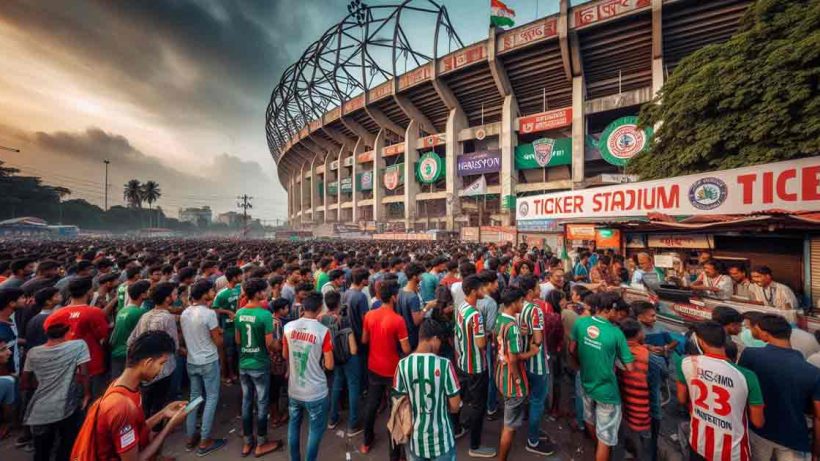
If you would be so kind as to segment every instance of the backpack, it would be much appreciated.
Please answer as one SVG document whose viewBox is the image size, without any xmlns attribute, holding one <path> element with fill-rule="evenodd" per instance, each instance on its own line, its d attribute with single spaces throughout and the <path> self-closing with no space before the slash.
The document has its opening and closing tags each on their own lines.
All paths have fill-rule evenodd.
<svg viewBox="0 0 820 461">
<path fill-rule="evenodd" d="M 413 420 L 411 404 L 407 395 L 392 398 L 392 406 L 389 418 L 387 422 L 387 428 L 395 445 L 405 444 L 409 442 L 413 431 Z"/>
<path fill-rule="evenodd" d="M 96 429 L 99 410 L 102 400 L 111 394 L 128 395 L 123 386 L 117 386 L 113 385 L 107 389 L 103 396 L 95 401 L 88 410 L 87 415 L 75 439 L 70 457 L 70 461 L 97 461 L 96 452 Z"/>
<path fill-rule="evenodd" d="M 353 333 L 348 315 L 341 315 L 338 322 L 331 322 L 328 326 L 330 333 L 333 347 L 334 365 L 340 365 L 347 363 L 353 354 L 350 349 L 349 338 Z M 347 305 L 343 305 L 340 309 L 344 312 L 347 312 Z"/>
</svg>

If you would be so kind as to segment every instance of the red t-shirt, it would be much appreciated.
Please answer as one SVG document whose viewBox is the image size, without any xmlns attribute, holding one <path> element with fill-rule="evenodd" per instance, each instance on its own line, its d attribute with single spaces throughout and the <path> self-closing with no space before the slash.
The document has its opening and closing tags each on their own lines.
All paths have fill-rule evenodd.
<svg viewBox="0 0 820 461">
<path fill-rule="evenodd" d="M 48 316 L 44 324 L 44 329 L 48 329 L 50 325 L 58 321 L 69 324 L 70 328 L 67 339 L 81 339 L 85 341 L 89 350 L 90 358 L 88 369 L 90 376 L 96 376 L 105 373 L 104 351 L 100 343 L 108 337 L 109 329 L 108 319 L 101 309 L 85 305 L 74 305 L 65 307 L 57 310 Z"/>
<path fill-rule="evenodd" d="M 405 321 L 401 316 L 391 309 L 386 307 L 380 308 L 367 312 L 364 318 L 363 330 L 368 332 L 369 341 L 368 369 L 379 376 L 386 377 L 393 377 L 400 358 L 398 350 L 399 341 L 408 339 L 408 333 Z"/>
<path fill-rule="evenodd" d="M 118 460 L 122 454 L 131 450 L 136 447 L 140 450 L 144 450 L 150 442 L 150 435 L 141 405 L 141 393 L 120 386 L 120 391 L 125 391 L 126 395 L 115 393 L 109 395 L 101 401 L 97 420 L 95 437 L 96 451 L 96 458 L 101 461 Z"/>
</svg>

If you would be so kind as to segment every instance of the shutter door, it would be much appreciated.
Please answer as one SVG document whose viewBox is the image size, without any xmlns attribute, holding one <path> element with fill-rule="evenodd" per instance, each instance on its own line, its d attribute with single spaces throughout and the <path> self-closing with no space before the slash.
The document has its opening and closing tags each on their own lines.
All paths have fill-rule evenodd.
<svg viewBox="0 0 820 461">
<path fill-rule="evenodd" d="M 810 248 L 811 280 L 811 297 L 813 306 L 817 307 L 820 300 L 820 237 L 812 237 Z"/>
</svg>

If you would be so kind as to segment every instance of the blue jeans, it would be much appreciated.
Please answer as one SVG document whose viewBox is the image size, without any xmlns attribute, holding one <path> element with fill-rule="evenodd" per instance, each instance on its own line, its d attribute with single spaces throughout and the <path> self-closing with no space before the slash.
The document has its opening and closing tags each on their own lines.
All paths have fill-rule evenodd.
<svg viewBox="0 0 820 461">
<path fill-rule="evenodd" d="M 239 369 L 239 373 L 242 391 L 242 418 L 243 434 L 245 439 L 245 443 L 253 443 L 253 416 L 254 394 L 257 414 L 257 443 L 262 444 L 267 442 L 267 437 L 270 373 L 270 368 L 258 370 Z"/>
<path fill-rule="evenodd" d="M 486 408 L 488 412 L 495 412 L 498 408 L 498 390 L 495 381 L 495 348 L 495 344 L 492 342 L 488 342 L 486 349 L 486 356 L 489 376 L 488 393 L 488 399 Z"/>
<path fill-rule="evenodd" d="M 200 434 L 203 440 L 210 438 L 212 428 L 215 414 L 219 402 L 220 386 L 220 372 L 219 361 L 216 360 L 208 364 L 200 365 L 187 364 L 187 369 L 190 381 L 190 400 L 193 400 L 200 396 L 205 396 L 205 401 L 202 411 L 202 422 Z M 186 420 L 186 435 L 189 437 L 194 437 L 196 433 L 196 424 L 198 411 L 196 410 L 188 414 Z"/>
<path fill-rule="evenodd" d="M 539 439 L 540 425 L 543 414 L 548 393 L 548 374 L 537 375 L 527 371 L 527 377 L 530 387 L 529 404 L 528 437 L 528 442 L 535 445 Z"/>
<path fill-rule="evenodd" d="M 176 355 L 176 367 L 172 375 L 170 390 L 170 395 L 172 400 L 182 400 L 182 389 L 187 367 L 187 357 L 180 355 Z"/>
<path fill-rule="evenodd" d="M 308 418 L 308 430 L 307 453 L 306 461 L 314 461 L 317 459 L 320 442 L 327 426 L 328 409 L 329 399 L 326 397 L 315 401 L 307 402 L 289 398 L 289 407 L 288 440 L 289 453 L 291 461 L 301 461 L 300 446 L 300 435 L 302 419 L 304 412 L 307 412 Z"/>
<path fill-rule="evenodd" d="M 454 448 L 447 452 L 437 457 L 433 458 L 422 458 L 416 455 L 407 447 L 406 452 L 408 461 L 456 461 L 456 449 Z"/>
<path fill-rule="evenodd" d="M 339 412 L 342 389 L 345 383 L 347 384 L 349 404 L 348 428 L 359 427 L 359 421 L 358 408 L 361 391 L 361 363 L 360 359 L 357 355 L 353 355 L 346 363 L 335 366 L 333 373 L 333 382 L 330 403 L 330 422 L 339 422 Z"/>
<path fill-rule="evenodd" d="M 575 418 L 579 428 L 585 429 L 584 418 L 584 408 L 582 395 L 583 395 L 580 376 L 580 370 L 575 372 L 574 382 L 573 393 L 575 413 Z"/>
</svg>

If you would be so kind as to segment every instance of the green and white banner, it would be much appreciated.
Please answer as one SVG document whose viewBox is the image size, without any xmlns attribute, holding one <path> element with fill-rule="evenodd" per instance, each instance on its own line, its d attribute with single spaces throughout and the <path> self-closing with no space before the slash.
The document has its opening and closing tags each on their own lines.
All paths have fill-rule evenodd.
<svg viewBox="0 0 820 461">
<path fill-rule="evenodd" d="M 560 138 L 556 139 L 548 138 L 540 138 L 529 144 L 518 145 L 515 149 L 515 167 L 519 170 L 533 169 L 551 167 L 571 164 L 572 154 L 572 138 Z"/>
<path fill-rule="evenodd" d="M 644 150 L 649 146 L 653 131 L 651 127 L 646 127 L 642 129 L 638 129 L 638 117 L 632 116 L 627 116 L 615 120 L 609 124 L 602 134 L 599 141 L 599 147 L 602 158 L 612 165 L 619 166 L 624 166 L 636 155 Z"/>
<path fill-rule="evenodd" d="M 416 164 L 416 176 L 419 182 L 423 184 L 433 184 L 443 178 L 445 172 L 444 163 L 440 156 L 434 152 L 430 151 L 422 154 L 419 160 Z"/>
</svg>

